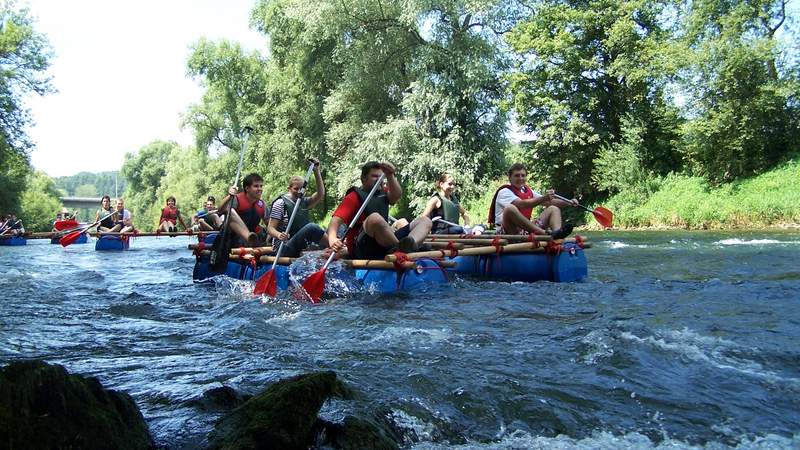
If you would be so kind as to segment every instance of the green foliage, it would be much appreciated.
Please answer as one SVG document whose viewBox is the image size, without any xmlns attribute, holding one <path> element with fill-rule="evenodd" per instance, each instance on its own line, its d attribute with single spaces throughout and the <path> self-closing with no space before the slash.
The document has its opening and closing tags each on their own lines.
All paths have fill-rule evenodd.
<svg viewBox="0 0 800 450">
<path fill-rule="evenodd" d="M 23 221 L 26 231 L 51 231 L 53 220 L 56 212 L 60 210 L 61 206 L 61 202 L 54 181 L 44 173 L 40 171 L 34 171 L 28 177 L 25 184 L 26 188 L 21 197 L 21 210 L 19 216 Z"/>
<path fill-rule="evenodd" d="M 49 78 L 45 74 L 52 54 L 45 37 L 34 29 L 34 23 L 27 9 L 17 7 L 14 1 L 0 0 L 0 211 L 8 211 L 18 208 L 25 178 L 29 171 L 28 151 L 32 145 L 24 129 L 32 123 L 30 115 L 23 105 L 24 96 L 32 94 L 43 95 L 52 91 Z"/>
<path fill-rule="evenodd" d="M 693 117 L 682 130 L 685 157 L 691 163 L 694 172 L 716 183 L 753 175 L 772 167 L 797 149 L 800 135 L 800 107 L 796 100 L 800 92 L 797 74 L 797 63 L 780 65 L 780 48 L 774 37 L 775 32 L 784 25 L 785 14 L 783 0 L 753 0 L 731 3 L 708 0 L 690 3 L 684 40 L 689 58 L 683 81 Z"/>
<path fill-rule="evenodd" d="M 166 165 L 166 171 L 160 182 L 155 205 L 159 210 L 166 205 L 166 199 L 170 196 L 174 196 L 182 216 L 187 225 L 192 215 L 203 206 L 208 195 L 213 195 L 221 201 L 224 190 L 220 192 L 210 190 L 209 180 L 205 175 L 205 169 L 208 163 L 208 157 L 205 152 L 194 149 L 175 148 L 171 153 Z M 155 225 L 160 217 L 160 212 L 153 217 L 141 218 L 146 223 L 151 222 Z"/>
<path fill-rule="evenodd" d="M 133 221 L 137 228 L 146 231 L 154 229 L 154 220 L 149 220 L 154 216 L 159 217 L 160 204 L 157 192 L 167 171 L 167 165 L 171 158 L 173 152 L 181 148 L 174 142 L 155 141 L 141 148 L 137 153 L 126 153 L 121 173 L 127 184 L 124 195 L 125 201 L 125 207 L 131 211 Z"/>
<path fill-rule="evenodd" d="M 99 172 L 98 173 L 84 172 L 69 176 L 64 176 L 55 178 L 56 187 L 64 191 L 64 195 L 68 196 L 89 197 L 96 197 L 104 195 L 108 195 L 113 198 L 122 194 L 125 190 L 125 181 L 118 171 Z M 79 190 L 84 193 L 90 193 L 90 185 L 95 194 L 88 195 L 82 195 L 78 193 Z"/>
<path fill-rule="evenodd" d="M 506 39 L 518 56 L 517 69 L 507 75 L 509 82 L 509 107 L 515 111 L 518 120 L 536 138 L 525 146 L 528 151 L 525 159 L 532 177 L 560 191 L 594 194 L 595 188 L 590 182 L 598 150 L 619 144 L 626 134 L 634 133 L 661 147 L 651 149 L 670 166 L 677 161 L 671 140 L 658 138 L 672 134 L 673 124 L 660 118 L 676 116 L 665 105 L 665 72 L 670 68 L 667 26 L 661 20 L 670 3 L 657 0 L 628 0 L 617 2 L 594 0 L 584 2 L 545 0 L 536 3 L 534 14 L 518 23 Z M 637 117 L 636 129 L 625 131 L 627 115 Z M 638 155 L 639 161 L 646 162 L 650 155 Z M 650 149 L 650 145 L 640 145 L 638 151 Z M 663 167 L 653 166 L 660 171 Z"/>
</svg>

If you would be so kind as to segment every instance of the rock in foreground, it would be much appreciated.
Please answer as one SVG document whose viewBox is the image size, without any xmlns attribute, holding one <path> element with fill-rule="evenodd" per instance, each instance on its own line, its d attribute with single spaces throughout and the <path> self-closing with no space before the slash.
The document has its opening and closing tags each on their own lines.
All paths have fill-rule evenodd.
<svg viewBox="0 0 800 450">
<path fill-rule="evenodd" d="M 69 374 L 62 366 L 39 361 L 23 361 L 12 363 L 0 370 L 0 442 L 8 448 L 45 449 L 58 448 L 101 449 L 147 449 L 153 447 L 153 441 L 143 417 L 130 395 L 112 390 L 105 389 L 96 378 Z"/>
</svg>

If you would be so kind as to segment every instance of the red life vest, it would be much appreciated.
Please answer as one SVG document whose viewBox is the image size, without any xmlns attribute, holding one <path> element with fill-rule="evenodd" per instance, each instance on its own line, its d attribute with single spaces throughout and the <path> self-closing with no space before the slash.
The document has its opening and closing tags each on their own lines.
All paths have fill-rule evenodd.
<svg viewBox="0 0 800 450">
<path fill-rule="evenodd" d="M 253 202 L 247 196 L 246 192 L 237 193 L 237 206 L 235 209 L 249 230 L 253 232 L 260 232 L 259 222 L 266 216 L 266 206 L 263 200 L 259 199 Z"/>
<path fill-rule="evenodd" d="M 495 208 L 497 197 L 500 191 L 505 188 L 510 189 L 519 199 L 525 200 L 534 198 L 533 190 L 526 184 L 524 185 L 525 191 L 523 191 L 510 184 L 506 184 L 497 189 L 490 204 L 489 215 L 487 222 L 493 226 L 495 223 L 495 214 L 496 208 Z M 529 221 L 533 211 L 533 207 L 523 208 L 518 207 L 519 210 Z"/>
<path fill-rule="evenodd" d="M 174 223 L 177 221 L 177 208 L 174 208 L 166 207 L 162 209 L 161 216 L 161 222 L 164 222 L 165 220 L 170 221 Z"/>
</svg>

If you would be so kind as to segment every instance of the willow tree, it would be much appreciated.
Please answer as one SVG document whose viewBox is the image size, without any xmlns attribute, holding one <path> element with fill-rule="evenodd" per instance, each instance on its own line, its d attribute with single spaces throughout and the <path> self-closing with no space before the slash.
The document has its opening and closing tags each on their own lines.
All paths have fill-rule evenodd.
<svg viewBox="0 0 800 450">
<path fill-rule="evenodd" d="M 211 130 L 232 129 L 230 115 L 239 105 L 256 106 L 249 118 L 255 130 L 247 163 L 262 173 L 269 183 L 283 185 L 287 174 L 303 170 L 306 156 L 318 156 L 326 166 L 326 180 L 333 181 L 331 195 L 339 194 L 357 179 L 357 168 L 368 159 L 388 159 L 400 166 L 400 177 L 413 198 L 428 196 L 434 177 L 444 170 L 453 171 L 463 184 L 466 195 L 476 194 L 485 179 L 496 174 L 505 142 L 505 115 L 497 106 L 505 87 L 498 75 L 504 63 L 489 25 L 495 18 L 494 2 L 447 1 L 441 2 L 413 1 L 408 2 L 279 0 L 260 2 L 253 11 L 252 24 L 269 38 L 270 57 L 258 62 L 241 52 L 221 52 L 222 46 L 198 45 L 190 64 L 190 72 L 203 77 L 208 87 L 203 103 L 189 114 L 193 127 L 204 126 Z M 242 79 L 242 75 L 229 70 L 215 82 L 201 67 L 239 67 L 246 59 L 255 62 L 244 71 L 250 84 L 238 102 L 225 102 L 225 87 Z"/>
</svg>

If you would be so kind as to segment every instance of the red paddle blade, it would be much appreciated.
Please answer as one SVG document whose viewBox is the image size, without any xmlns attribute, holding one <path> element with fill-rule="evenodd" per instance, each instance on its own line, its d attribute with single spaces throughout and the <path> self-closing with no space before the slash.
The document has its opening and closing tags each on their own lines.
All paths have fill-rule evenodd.
<svg viewBox="0 0 800 450">
<path fill-rule="evenodd" d="M 325 284 L 325 275 L 327 268 L 324 268 L 313 274 L 303 283 L 303 287 L 311 299 L 312 303 L 318 303 L 322 295 Z"/>
<path fill-rule="evenodd" d="M 593 210 L 593 214 L 598 222 L 605 228 L 611 228 L 613 223 L 613 213 L 609 210 L 601 206 L 598 206 Z"/>
<path fill-rule="evenodd" d="M 270 297 L 274 297 L 277 293 L 277 285 L 275 273 L 274 269 L 270 269 L 265 273 L 257 280 L 253 291 L 254 295 L 261 295 L 265 293 Z"/>
<path fill-rule="evenodd" d="M 65 247 L 73 243 L 80 237 L 82 233 L 79 231 L 74 231 L 62 237 L 59 241 L 60 244 L 64 247 Z"/>
</svg>

